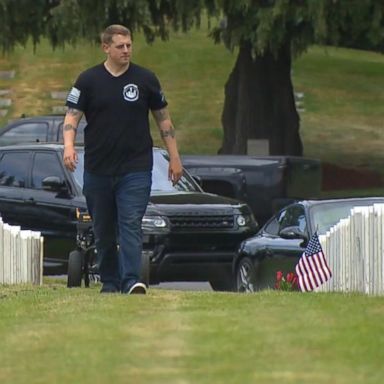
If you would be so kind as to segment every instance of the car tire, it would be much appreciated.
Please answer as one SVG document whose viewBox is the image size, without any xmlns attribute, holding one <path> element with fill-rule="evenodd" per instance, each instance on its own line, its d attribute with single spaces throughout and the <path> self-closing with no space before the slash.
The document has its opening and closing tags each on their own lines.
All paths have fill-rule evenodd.
<svg viewBox="0 0 384 384">
<path fill-rule="evenodd" d="M 258 271 L 258 264 L 254 262 L 248 257 L 243 257 L 239 262 L 237 266 L 236 272 L 235 289 L 237 292 L 250 293 L 255 292 L 259 290 Z"/>
<path fill-rule="evenodd" d="M 211 286 L 214 291 L 233 291 L 233 286 L 231 281 L 229 279 L 228 281 L 224 280 L 210 280 L 209 282 Z"/>
<path fill-rule="evenodd" d="M 82 279 L 83 271 L 84 256 L 83 256 L 82 252 L 78 251 L 79 250 L 75 250 L 71 252 L 70 252 L 68 260 L 67 283 L 67 287 L 80 287 Z"/>
<path fill-rule="evenodd" d="M 142 252 L 142 259 L 141 264 L 142 262 L 141 271 L 141 281 L 148 287 L 149 287 L 150 277 L 150 260 L 148 252 Z"/>
</svg>

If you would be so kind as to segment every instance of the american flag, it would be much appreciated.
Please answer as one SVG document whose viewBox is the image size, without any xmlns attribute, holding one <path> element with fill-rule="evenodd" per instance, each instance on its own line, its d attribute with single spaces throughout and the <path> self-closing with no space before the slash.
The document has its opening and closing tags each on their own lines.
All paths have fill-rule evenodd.
<svg viewBox="0 0 384 384">
<path fill-rule="evenodd" d="M 332 274 L 324 255 L 317 233 L 315 233 L 310 240 L 298 263 L 295 268 L 298 278 L 301 291 L 311 291 L 323 284 L 331 278 Z"/>
</svg>

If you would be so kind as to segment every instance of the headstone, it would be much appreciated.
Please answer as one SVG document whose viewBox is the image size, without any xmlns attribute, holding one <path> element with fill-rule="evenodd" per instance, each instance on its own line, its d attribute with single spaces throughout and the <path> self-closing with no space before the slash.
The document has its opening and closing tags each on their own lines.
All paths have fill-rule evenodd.
<svg viewBox="0 0 384 384">
<path fill-rule="evenodd" d="M 65 100 L 67 98 L 68 92 L 66 91 L 52 91 L 51 94 L 51 98 L 54 99 Z"/>
<path fill-rule="evenodd" d="M 15 72 L 14 70 L 11 70 L 7 71 L 0 71 L 0 78 L 3 79 L 11 79 L 15 77 Z"/>
<path fill-rule="evenodd" d="M 11 106 L 12 102 L 12 100 L 10 99 L 0 98 L 0 107 L 7 107 Z"/>
<path fill-rule="evenodd" d="M 63 105 L 61 106 L 53 106 L 52 109 L 52 113 L 55 114 L 65 114 L 67 110 L 67 107 Z"/>
<path fill-rule="evenodd" d="M 249 155 L 253 155 L 268 156 L 269 154 L 269 140 L 267 139 L 248 139 L 247 142 L 247 154 Z"/>
</svg>

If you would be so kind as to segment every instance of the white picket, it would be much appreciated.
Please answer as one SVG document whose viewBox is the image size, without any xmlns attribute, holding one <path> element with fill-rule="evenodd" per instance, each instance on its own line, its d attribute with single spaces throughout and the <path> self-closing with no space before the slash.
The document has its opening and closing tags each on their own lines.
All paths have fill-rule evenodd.
<svg viewBox="0 0 384 384">
<path fill-rule="evenodd" d="M 359 292 L 371 295 L 384 295 L 384 204 L 376 204 L 369 207 L 356 207 L 352 209 L 349 217 L 341 220 L 324 235 L 318 237 L 333 275 L 331 279 L 317 290 L 322 291 Z"/>
<path fill-rule="evenodd" d="M 0 217 L 0 284 L 20 284 L 25 283 L 42 284 L 43 268 L 43 238 L 39 232 L 27 231 L 23 231 L 17 226 L 11 226 L 3 222 Z"/>
</svg>

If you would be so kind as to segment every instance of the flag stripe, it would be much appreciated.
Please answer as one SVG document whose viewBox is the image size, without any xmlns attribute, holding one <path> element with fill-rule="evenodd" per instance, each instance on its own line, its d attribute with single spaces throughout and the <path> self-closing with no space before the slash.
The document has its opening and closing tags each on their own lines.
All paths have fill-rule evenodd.
<svg viewBox="0 0 384 384">
<path fill-rule="evenodd" d="M 302 291 L 311 291 L 323 284 L 331 278 L 332 274 L 327 262 L 320 243 L 318 237 L 317 233 L 315 233 L 308 243 L 306 248 L 298 262 L 295 269 L 298 277 L 299 286 Z"/>
</svg>

